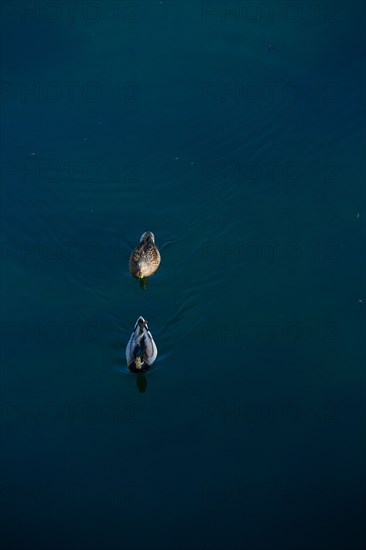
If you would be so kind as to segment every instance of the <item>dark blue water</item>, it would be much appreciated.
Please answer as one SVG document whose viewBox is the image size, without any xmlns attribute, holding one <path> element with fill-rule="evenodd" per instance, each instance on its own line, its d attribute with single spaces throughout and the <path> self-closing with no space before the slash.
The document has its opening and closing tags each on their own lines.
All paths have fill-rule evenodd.
<svg viewBox="0 0 366 550">
<path fill-rule="evenodd" d="M 324 550 L 363 548 L 365 394 L 364 359 L 364 187 L 365 11 L 363 2 L 238 2 L 201 1 L 85 2 L 4 2 L 2 10 L 1 182 L 2 354 L 1 401 L 1 510 L 3 548 L 71 549 Z M 157 361 L 142 385 L 125 367 L 124 349 L 138 315 L 146 317 L 160 352 Z M 146 229 L 154 232 L 162 257 L 161 265 L 144 290 L 128 273 L 128 255 Z"/>
</svg>

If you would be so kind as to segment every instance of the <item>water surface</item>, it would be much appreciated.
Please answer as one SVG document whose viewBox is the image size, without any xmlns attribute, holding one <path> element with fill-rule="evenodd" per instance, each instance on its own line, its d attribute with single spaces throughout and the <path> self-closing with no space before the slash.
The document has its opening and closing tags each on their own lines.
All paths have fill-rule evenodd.
<svg viewBox="0 0 366 550">
<path fill-rule="evenodd" d="M 60 4 L 57 14 L 29 10 L 30 2 L 19 2 L 2 16 L 2 80 L 7 82 L 2 103 L 2 307 L 2 510 L 7 548 L 100 549 L 253 549 L 310 550 L 363 547 L 362 506 L 364 455 L 364 242 L 364 8 L 361 2 L 264 2 L 145 1 L 92 3 Z M 126 371 L 124 349 L 138 315 L 146 317 L 160 352 L 157 362 L 143 382 Z M 144 291 L 128 272 L 128 256 L 145 230 L 154 231 L 163 261 Z"/>
</svg>

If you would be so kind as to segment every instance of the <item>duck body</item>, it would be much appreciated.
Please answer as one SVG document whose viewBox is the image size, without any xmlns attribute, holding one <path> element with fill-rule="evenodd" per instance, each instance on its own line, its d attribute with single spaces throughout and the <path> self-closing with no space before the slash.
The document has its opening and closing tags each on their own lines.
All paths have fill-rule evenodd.
<svg viewBox="0 0 366 550">
<path fill-rule="evenodd" d="M 159 251 L 155 243 L 155 238 L 153 232 L 147 231 L 141 236 L 139 245 L 132 251 L 129 262 L 130 273 L 135 277 L 141 279 L 151 276 L 158 268 L 160 264 L 161 258 Z"/>
<path fill-rule="evenodd" d="M 132 372 L 141 373 L 149 369 L 156 359 L 158 353 L 156 345 L 150 332 L 146 320 L 140 315 L 135 325 L 129 341 L 126 348 L 126 358 L 128 367 Z"/>
</svg>

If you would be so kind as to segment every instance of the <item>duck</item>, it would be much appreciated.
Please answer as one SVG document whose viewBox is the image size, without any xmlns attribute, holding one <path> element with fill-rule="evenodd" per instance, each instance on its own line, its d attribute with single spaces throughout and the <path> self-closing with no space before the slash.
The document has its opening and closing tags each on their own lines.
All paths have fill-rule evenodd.
<svg viewBox="0 0 366 550">
<path fill-rule="evenodd" d="M 129 262 L 129 268 L 133 277 L 143 279 L 153 275 L 160 265 L 161 258 L 160 253 L 155 243 L 155 239 L 154 234 L 150 231 L 148 231 L 143 233 L 140 239 L 139 245 L 132 251 Z"/>
<path fill-rule="evenodd" d="M 157 348 L 151 333 L 148 328 L 147 322 L 141 315 L 137 320 L 126 348 L 126 359 L 129 370 L 136 373 L 142 373 L 149 369 L 155 361 L 158 353 Z"/>
</svg>

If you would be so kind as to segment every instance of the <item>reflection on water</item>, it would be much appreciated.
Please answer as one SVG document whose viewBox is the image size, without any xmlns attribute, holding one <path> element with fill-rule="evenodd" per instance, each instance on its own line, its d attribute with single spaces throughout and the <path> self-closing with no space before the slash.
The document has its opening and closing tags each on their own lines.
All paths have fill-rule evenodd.
<svg viewBox="0 0 366 550">
<path fill-rule="evenodd" d="M 140 373 L 136 375 L 136 384 L 138 389 L 140 393 L 144 393 L 146 391 L 147 387 L 147 380 L 144 374 L 142 373 Z"/>
<path fill-rule="evenodd" d="M 147 290 L 148 286 L 148 279 L 146 278 L 142 278 L 144 279 L 139 279 L 139 283 L 140 287 L 141 288 L 145 290 Z"/>
</svg>

